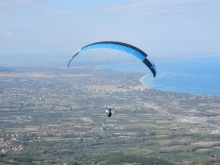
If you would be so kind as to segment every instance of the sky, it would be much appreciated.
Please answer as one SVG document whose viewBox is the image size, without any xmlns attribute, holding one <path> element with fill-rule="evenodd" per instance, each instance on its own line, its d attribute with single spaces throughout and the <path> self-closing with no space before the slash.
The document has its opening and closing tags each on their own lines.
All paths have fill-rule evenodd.
<svg viewBox="0 0 220 165">
<path fill-rule="evenodd" d="M 149 54 L 158 54 L 162 55 L 180 53 L 180 54 L 195 53 L 203 53 L 210 54 L 215 53 L 220 55 L 220 0 L 91 0 L 93 1 L 86 0 L 25 0 L 0 0 L 0 55 L 16 54 L 20 55 L 25 54 L 72 54 L 82 47 L 93 42 L 102 41 L 118 41 L 131 44 L 143 50 Z"/>
</svg>

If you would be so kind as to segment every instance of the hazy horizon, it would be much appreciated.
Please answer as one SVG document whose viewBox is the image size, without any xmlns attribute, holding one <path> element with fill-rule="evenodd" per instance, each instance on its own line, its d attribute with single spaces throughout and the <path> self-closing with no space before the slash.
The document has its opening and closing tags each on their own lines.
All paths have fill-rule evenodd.
<svg viewBox="0 0 220 165">
<path fill-rule="evenodd" d="M 146 1 L 140 0 L 123 0 L 103 1 L 99 0 L 91 2 L 85 1 L 53 1 L 47 0 L 43 1 L 31 0 L 2 0 L 0 3 L 0 17 L 1 21 L 0 32 L 0 55 L 17 54 L 72 54 L 85 45 L 98 41 L 109 40 L 125 42 L 136 46 L 151 55 L 158 54 L 164 57 L 164 54 L 185 53 L 193 53 L 220 54 L 220 35 L 219 31 L 220 27 L 220 2 L 217 0 L 195 0 L 191 1 L 179 0 L 178 2 L 173 0 L 153 0 Z"/>
</svg>

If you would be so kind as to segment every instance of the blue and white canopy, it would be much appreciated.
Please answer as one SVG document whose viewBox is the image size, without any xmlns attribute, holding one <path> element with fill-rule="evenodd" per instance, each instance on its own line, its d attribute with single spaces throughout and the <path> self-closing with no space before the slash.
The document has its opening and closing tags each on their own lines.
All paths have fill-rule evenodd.
<svg viewBox="0 0 220 165">
<path fill-rule="evenodd" d="M 156 75 L 156 67 L 154 63 L 148 55 L 144 52 L 138 48 L 136 47 L 125 43 L 113 41 L 101 41 L 103 42 L 98 42 L 87 45 L 78 50 L 73 56 L 70 60 L 68 64 L 68 68 L 69 67 L 71 62 L 78 54 L 88 50 L 94 49 L 105 48 L 114 49 L 125 52 L 134 56 L 140 60 L 150 69 L 153 74 L 154 78 Z"/>
</svg>

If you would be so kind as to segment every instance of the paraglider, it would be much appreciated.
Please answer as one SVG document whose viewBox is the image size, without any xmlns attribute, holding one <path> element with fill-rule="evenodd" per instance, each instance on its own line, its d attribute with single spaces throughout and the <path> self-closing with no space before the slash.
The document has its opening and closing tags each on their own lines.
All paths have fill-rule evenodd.
<svg viewBox="0 0 220 165">
<path fill-rule="evenodd" d="M 125 43 L 113 41 L 104 41 L 100 42 L 96 42 L 85 46 L 78 50 L 72 57 L 69 61 L 68 63 L 68 67 L 69 67 L 72 60 L 79 54 L 85 51 L 93 49 L 106 48 L 110 49 L 114 49 L 125 52 L 132 55 L 136 57 L 144 63 L 151 71 L 154 77 L 156 77 L 156 67 L 154 63 L 148 55 L 144 52 L 138 48 L 132 45 L 127 44 Z"/>
<path fill-rule="evenodd" d="M 155 78 L 156 76 L 156 67 L 154 63 L 150 57 L 144 52 L 138 48 L 132 45 L 120 42 L 112 41 L 103 41 L 101 42 L 96 42 L 85 46 L 78 50 L 72 57 L 69 61 L 68 63 L 68 67 L 69 67 L 72 61 L 76 56 L 85 51 L 95 49 L 106 48 L 110 49 L 114 49 L 125 52 L 134 56 L 140 60 L 149 68 Z M 107 105 L 106 107 L 106 111 L 108 115 L 108 117 L 111 117 L 113 112 L 115 111 L 110 108 L 107 108 Z"/>
<path fill-rule="evenodd" d="M 106 105 L 106 111 L 108 115 L 108 117 L 111 117 L 112 113 L 114 113 L 114 110 L 110 108 L 109 107 L 108 109 Z"/>
</svg>

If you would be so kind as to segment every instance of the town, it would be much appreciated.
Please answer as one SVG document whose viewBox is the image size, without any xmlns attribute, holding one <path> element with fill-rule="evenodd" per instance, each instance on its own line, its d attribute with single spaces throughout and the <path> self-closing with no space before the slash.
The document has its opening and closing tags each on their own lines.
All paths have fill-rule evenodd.
<svg viewBox="0 0 220 165">
<path fill-rule="evenodd" d="M 70 69 L 62 68 L 48 69 L 50 68 L 24 68 L 11 72 L 0 72 L 0 140 L 1 162 L 5 164 L 27 162 L 35 164 L 61 164 L 73 162 L 80 164 L 91 164 L 90 160 L 97 164 L 108 153 L 123 154 L 137 154 L 146 157 L 157 157 L 166 160 L 171 163 L 190 163 L 197 161 L 204 160 L 208 162 L 219 162 L 220 148 L 220 133 L 219 128 L 220 124 L 219 120 L 220 116 L 220 97 L 216 96 L 206 96 L 183 93 L 158 91 L 154 89 L 151 89 L 142 84 L 140 80 L 144 75 L 140 73 L 120 72 L 91 67 L 74 67 Z M 114 108 L 115 112 L 112 117 L 108 118 L 105 109 L 106 106 Z"/>
</svg>

